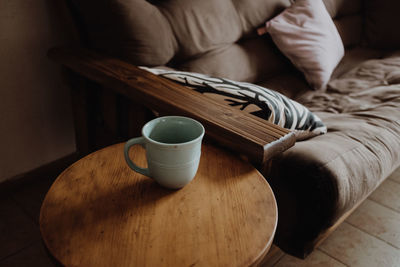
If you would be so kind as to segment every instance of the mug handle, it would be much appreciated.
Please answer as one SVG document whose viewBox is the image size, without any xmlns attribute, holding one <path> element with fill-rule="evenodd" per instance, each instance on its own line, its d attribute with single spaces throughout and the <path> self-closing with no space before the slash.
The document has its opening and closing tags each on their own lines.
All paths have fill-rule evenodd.
<svg viewBox="0 0 400 267">
<path fill-rule="evenodd" d="M 129 140 L 125 143 L 124 149 L 124 153 L 125 159 L 129 167 L 133 170 L 146 176 L 150 177 L 149 174 L 149 169 L 147 168 L 142 168 L 133 163 L 129 156 L 129 151 L 131 147 L 137 144 L 141 145 L 143 148 L 145 144 L 145 138 L 143 137 L 139 137 L 137 138 L 133 138 Z"/>
</svg>

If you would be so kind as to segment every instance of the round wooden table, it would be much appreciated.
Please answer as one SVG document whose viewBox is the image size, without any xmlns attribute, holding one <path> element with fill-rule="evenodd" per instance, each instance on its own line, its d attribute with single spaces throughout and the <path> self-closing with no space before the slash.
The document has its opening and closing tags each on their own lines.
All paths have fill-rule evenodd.
<svg viewBox="0 0 400 267">
<path fill-rule="evenodd" d="M 199 170 L 193 181 L 180 190 L 171 190 L 163 188 L 151 179 L 134 172 L 125 163 L 122 143 L 95 152 L 78 161 L 63 172 L 52 185 L 41 207 L 40 220 L 40 228 L 43 239 L 50 253 L 62 264 L 68 266 L 247 266 L 260 262 L 271 246 L 277 223 L 277 208 L 274 196 L 268 184 L 261 174 L 248 163 L 223 150 L 207 144 L 203 144 Z M 146 165 L 144 149 L 136 145 L 131 151 L 131 156 L 141 167 Z"/>
</svg>

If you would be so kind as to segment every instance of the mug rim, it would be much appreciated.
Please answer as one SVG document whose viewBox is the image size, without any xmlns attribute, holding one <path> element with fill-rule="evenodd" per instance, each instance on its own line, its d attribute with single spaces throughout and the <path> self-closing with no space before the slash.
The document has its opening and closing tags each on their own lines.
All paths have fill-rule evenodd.
<svg viewBox="0 0 400 267">
<path fill-rule="evenodd" d="M 195 143 L 202 139 L 205 133 L 205 129 L 203 125 L 198 121 L 192 118 L 184 116 L 162 116 L 149 121 L 143 126 L 141 132 L 143 137 L 149 142 L 154 144 L 166 146 L 171 147 L 169 146 L 185 145 L 189 145 L 193 143 Z M 193 122 L 199 126 L 200 126 L 201 130 L 201 134 L 199 136 L 192 140 L 186 142 L 178 143 L 165 143 L 153 140 L 149 136 L 144 133 L 144 130 L 151 124 L 156 123 L 156 121 L 159 121 L 163 119 L 171 119 L 174 118 L 192 121 Z"/>
</svg>

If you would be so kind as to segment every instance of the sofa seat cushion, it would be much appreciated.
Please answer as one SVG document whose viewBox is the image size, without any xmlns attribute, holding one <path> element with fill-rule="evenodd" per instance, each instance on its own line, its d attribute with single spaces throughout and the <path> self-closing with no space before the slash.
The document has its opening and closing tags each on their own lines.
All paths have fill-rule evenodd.
<svg viewBox="0 0 400 267">
<path fill-rule="evenodd" d="M 304 94 L 311 90 L 309 85 L 304 78 L 304 76 L 292 66 L 293 67 L 288 66 L 271 76 L 265 77 L 256 83 L 259 85 L 277 91 L 294 100 L 300 99 Z M 347 72 L 356 67 L 361 63 L 367 60 L 372 59 L 381 58 L 385 53 L 379 50 L 358 47 L 351 49 L 347 49 L 343 58 L 332 74 L 332 79 L 336 79 Z"/>
<path fill-rule="evenodd" d="M 326 92 L 308 92 L 297 100 L 303 104 L 318 115 L 328 127 L 328 133 L 303 142 L 297 142 L 295 146 L 274 159 L 265 166 L 264 173 L 271 185 L 277 198 L 279 213 L 279 221 L 276 237 L 277 244 L 285 250 L 302 257 L 312 245 L 311 239 L 335 223 L 338 218 L 368 196 L 400 163 L 400 55 L 385 58 L 368 60 L 337 78 L 331 81 Z"/>
</svg>

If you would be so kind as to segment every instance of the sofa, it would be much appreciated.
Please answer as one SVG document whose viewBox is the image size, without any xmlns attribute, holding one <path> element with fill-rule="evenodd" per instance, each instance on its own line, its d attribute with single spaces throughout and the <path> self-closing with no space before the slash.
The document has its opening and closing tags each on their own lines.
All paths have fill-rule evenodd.
<svg viewBox="0 0 400 267">
<path fill-rule="evenodd" d="M 284 251 L 293 255 L 304 258 L 347 216 L 400 165 L 400 66 L 400 38 L 395 28 L 400 22 L 395 12 L 400 6 L 395 0 L 324 0 L 323 4 L 332 19 L 344 46 L 344 55 L 334 69 L 325 88 L 314 90 L 303 74 L 280 49 L 268 33 L 261 35 L 256 30 L 293 4 L 288 0 L 167 0 L 133 0 L 93 1 L 73 0 L 68 2 L 78 16 L 80 30 L 84 29 L 87 48 L 118 58 L 135 66 L 158 67 L 197 73 L 257 84 L 278 92 L 303 105 L 319 117 L 328 129 L 327 133 L 315 136 L 306 140 L 298 140 L 294 146 L 257 166 L 272 187 L 278 204 L 279 218 L 274 243 Z M 212 99 L 224 103 L 224 99 Z"/>
</svg>

